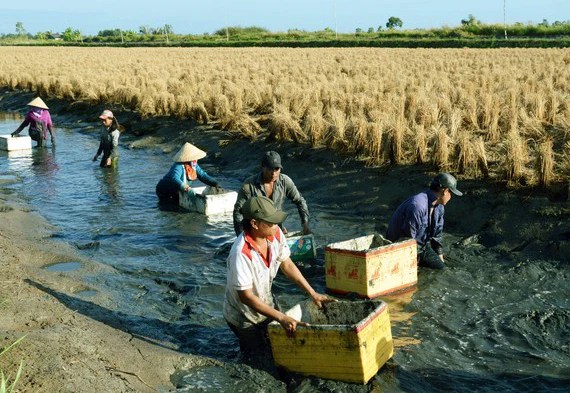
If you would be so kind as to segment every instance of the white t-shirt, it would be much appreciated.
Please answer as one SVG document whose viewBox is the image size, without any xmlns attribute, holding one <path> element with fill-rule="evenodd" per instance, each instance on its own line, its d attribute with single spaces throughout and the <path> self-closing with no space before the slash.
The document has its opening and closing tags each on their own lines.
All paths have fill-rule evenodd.
<svg viewBox="0 0 570 393">
<path fill-rule="evenodd" d="M 225 319 L 234 326 L 241 328 L 246 328 L 264 321 L 268 318 L 257 312 L 241 302 L 238 295 L 238 291 L 252 289 L 253 293 L 268 305 L 274 307 L 273 299 L 271 291 L 272 283 L 282 262 L 288 259 L 291 253 L 285 237 L 280 228 L 278 228 L 275 236 L 267 237 L 269 254 L 267 261 L 263 258 L 254 242 L 245 231 L 240 234 L 234 243 L 227 260 L 227 281 L 223 311 Z"/>
</svg>

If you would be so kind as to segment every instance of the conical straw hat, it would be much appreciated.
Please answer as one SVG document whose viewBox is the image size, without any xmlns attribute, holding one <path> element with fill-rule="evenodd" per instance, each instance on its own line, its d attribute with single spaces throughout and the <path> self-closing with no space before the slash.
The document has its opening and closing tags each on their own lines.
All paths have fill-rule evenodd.
<svg viewBox="0 0 570 393">
<path fill-rule="evenodd" d="M 49 109 L 42 99 L 39 97 L 36 98 L 28 103 L 27 105 L 43 109 Z"/>
<path fill-rule="evenodd" d="M 190 143 L 186 142 L 178 152 L 174 158 L 174 162 L 189 162 L 203 158 L 208 154 Z"/>
</svg>

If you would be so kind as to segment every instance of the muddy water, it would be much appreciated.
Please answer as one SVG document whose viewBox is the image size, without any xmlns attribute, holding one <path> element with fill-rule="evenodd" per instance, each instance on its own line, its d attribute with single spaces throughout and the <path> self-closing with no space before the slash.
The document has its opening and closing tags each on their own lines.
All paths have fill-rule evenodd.
<svg viewBox="0 0 570 393">
<path fill-rule="evenodd" d="M 242 360 L 235 339 L 225 325 L 221 309 L 225 284 L 225 256 L 234 237 L 230 218 L 212 219 L 194 213 L 159 208 L 154 191 L 155 184 L 170 166 L 169 156 L 150 150 L 129 150 L 122 147 L 118 170 L 102 170 L 91 160 L 97 148 L 97 129 L 57 129 L 57 147 L 16 153 L 0 152 L 0 177 L 11 180 L 0 184 L 4 192 L 17 192 L 58 228 L 53 236 L 75 245 L 81 254 L 114 268 L 100 272 L 86 271 L 86 285 L 91 288 L 90 296 L 79 297 L 86 303 L 93 301 L 101 306 L 101 315 L 91 315 L 104 321 L 106 312 L 115 315 L 121 323 L 117 327 L 133 334 L 166 341 L 188 353 L 207 356 L 222 361 L 225 366 L 204 366 L 188 370 L 179 370 L 173 378 L 180 392 L 327 391 L 393 391 L 420 392 L 443 391 L 567 391 L 570 387 L 570 305 L 568 285 L 569 271 L 567 262 L 519 259 L 491 252 L 478 244 L 450 248 L 447 270 L 440 272 L 421 270 L 417 288 L 412 292 L 384 299 L 389 303 L 396 348 L 394 358 L 365 386 L 299 377 L 282 380 L 268 364 Z M 341 203 L 332 203 L 328 195 L 334 194 L 336 187 L 333 178 L 326 196 L 292 161 L 286 172 L 297 178 L 306 177 L 298 182 L 313 212 L 317 244 L 324 244 L 370 233 L 376 228 L 369 211 L 348 212 Z M 281 278 L 274 283 L 280 302 L 285 309 L 307 299 L 294 286 Z M 319 292 L 325 289 L 322 250 L 316 264 L 301 266 L 303 273 Z M 219 179 L 225 188 L 238 189 L 237 175 L 230 177 L 205 164 L 204 168 Z M 21 119 L 9 118 L 0 122 L 0 134 L 7 134 L 17 127 Z M 448 244 L 454 245 L 460 238 L 446 233 Z M 358 182 L 358 174 L 349 174 L 351 181 Z M 316 177 L 321 169 L 313 168 Z"/>
</svg>

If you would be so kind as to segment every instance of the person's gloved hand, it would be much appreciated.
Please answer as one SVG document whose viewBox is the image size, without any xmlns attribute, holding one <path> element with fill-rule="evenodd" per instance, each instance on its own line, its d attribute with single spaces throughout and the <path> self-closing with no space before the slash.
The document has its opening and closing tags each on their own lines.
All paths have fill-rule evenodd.
<svg viewBox="0 0 570 393">
<path fill-rule="evenodd" d="M 98 160 L 98 155 L 96 154 L 93 158 L 93 160 L 94 162 Z"/>
<path fill-rule="evenodd" d="M 15 137 L 19 134 L 16 132 L 12 132 L 11 135 L 11 137 Z"/>
</svg>

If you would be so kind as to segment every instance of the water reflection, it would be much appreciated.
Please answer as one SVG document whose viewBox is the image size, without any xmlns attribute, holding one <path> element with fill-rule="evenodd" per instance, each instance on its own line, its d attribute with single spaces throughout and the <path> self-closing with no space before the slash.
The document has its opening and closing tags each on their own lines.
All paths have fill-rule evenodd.
<svg viewBox="0 0 570 393">
<path fill-rule="evenodd" d="M 413 286 L 413 287 L 405 291 L 392 295 L 381 296 L 381 299 L 387 303 L 389 308 L 390 319 L 392 327 L 393 344 L 396 349 L 412 345 L 416 345 L 421 343 L 420 339 L 412 336 L 410 329 L 412 322 L 412 317 L 417 313 L 407 311 L 409 305 L 413 298 L 413 296 L 417 291 L 417 286 Z"/>
<path fill-rule="evenodd" d="M 2 152 L 8 156 L 8 169 L 15 172 L 22 172 L 28 170 L 32 164 L 33 160 L 33 150 L 16 150 L 14 151 Z"/>
<path fill-rule="evenodd" d="M 8 158 L 8 170 L 16 172 L 20 174 L 32 173 L 35 177 L 35 181 L 38 182 L 40 178 L 47 179 L 50 183 L 55 178 L 60 168 L 56 160 L 56 151 L 55 147 L 50 148 L 44 148 L 28 150 L 18 150 L 5 152 Z"/>
<path fill-rule="evenodd" d="M 25 117 L 20 114 L 21 113 L 15 112 L 0 112 L 0 121 L 14 121 L 21 120 Z"/>
<path fill-rule="evenodd" d="M 43 269 L 52 272 L 69 272 L 75 270 L 76 270 L 82 267 L 82 263 L 80 262 L 63 262 L 59 263 L 56 263 L 48 265 L 43 267 Z"/>
<path fill-rule="evenodd" d="M 117 200 L 122 198 L 121 188 L 120 183 L 120 177 L 119 172 L 117 168 L 96 168 L 98 175 L 95 176 L 99 178 L 101 187 L 100 190 L 100 199 L 104 199 L 107 198 L 111 200 Z"/>
<path fill-rule="evenodd" d="M 32 159 L 31 168 L 35 175 L 39 177 L 46 177 L 51 179 L 55 177 L 60 168 L 56 161 L 56 150 L 55 146 L 50 148 L 44 148 L 34 149 L 32 153 Z"/>
</svg>

